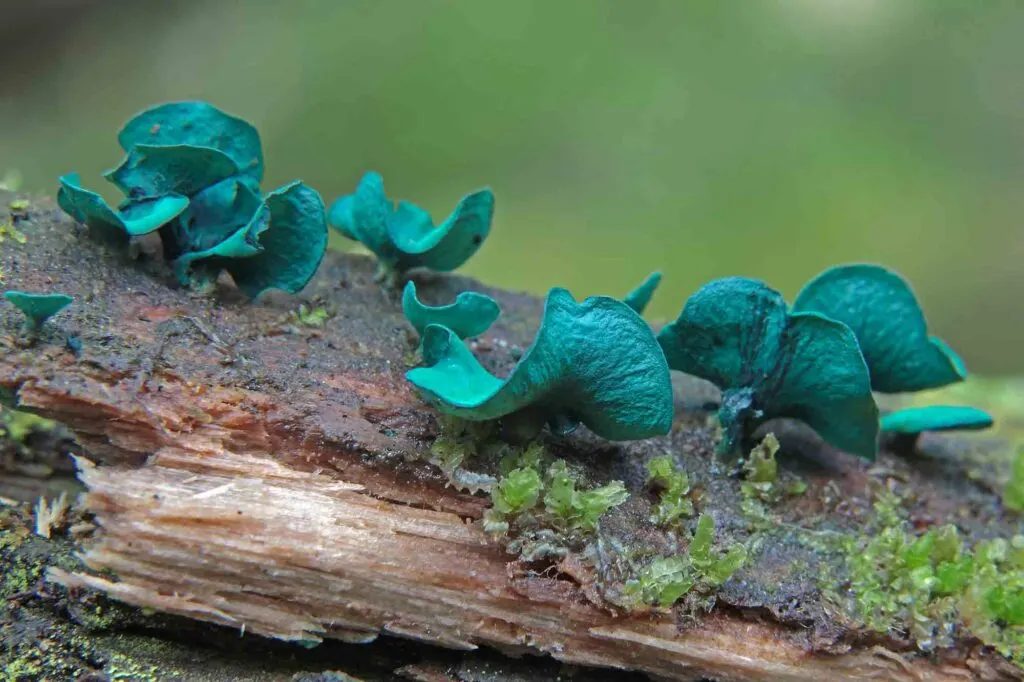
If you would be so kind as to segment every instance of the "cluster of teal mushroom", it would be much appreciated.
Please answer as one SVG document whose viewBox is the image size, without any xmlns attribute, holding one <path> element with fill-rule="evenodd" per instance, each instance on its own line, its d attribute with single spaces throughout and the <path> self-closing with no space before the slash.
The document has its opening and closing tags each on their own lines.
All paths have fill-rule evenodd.
<svg viewBox="0 0 1024 682">
<path fill-rule="evenodd" d="M 908 283 L 897 274 L 878 265 L 858 264 L 833 267 L 806 284 L 790 309 L 780 294 L 761 282 L 744 278 L 720 279 L 701 288 L 687 302 L 678 319 L 663 329 L 658 337 L 672 368 L 710 380 L 724 391 L 719 417 L 725 432 L 721 449 L 734 450 L 763 422 L 774 417 L 788 417 L 804 421 L 830 444 L 867 459 L 875 458 L 879 429 L 917 434 L 927 430 L 976 428 L 985 421 L 980 410 L 938 406 L 894 413 L 880 420 L 873 393 L 902 393 L 937 388 L 966 378 L 964 363 L 944 342 L 928 334 L 926 320 Z"/>
<path fill-rule="evenodd" d="M 530 434 L 546 423 L 557 433 L 568 433 L 580 422 L 605 439 L 628 440 L 668 434 L 674 416 L 669 369 L 705 378 L 723 390 L 718 416 L 723 430 L 721 453 L 742 451 L 758 427 L 775 417 L 801 420 L 832 446 L 871 461 L 877 453 L 880 430 L 915 435 L 923 431 L 986 427 L 993 421 L 985 412 L 970 407 L 938 406 L 901 410 L 880 419 L 874 393 L 904 393 L 943 386 L 966 378 L 964 363 L 944 342 L 929 335 L 922 311 L 908 284 L 896 274 L 877 265 L 835 266 L 807 284 L 790 307 L 780 293 L 758 280 L 733 276 L 701 286 L 687 301 L 678 318 L 655 335 L 640 316 L 661 279 L 656 272 L 622 301 L 596 296 L 578 304 L 565 289 L 553 289 L 547 297 L 543 319 L 533 344 L 505 380 L 495 378 L 480 365 L 463 339 L 483 333 L 501 314 L 496 303 L 486 295 L 465 291 L 451 305 L 430 307 L 417 300 L 414 283 L 407 283 L 402 305 L 407 317 L 420 334 L 424 366 L 406 374 L 428 403 L 449 414 L 472 420 L 504 419 L 527 425 Z"/>
<path fill-rule="evenodd" d="M 271 287 L 295 294 L 303 288 L 316 271 L 327 248 L 327 231 L 324 204 L 317 191 L 298 181 L 263 195 L 259 186 L 264 174 L 263 154 L 259 134 L 253 126 L 204 102 L 171 102 L 141 112 L 128 121 L 117 136 L 126 155 L 120 165 L 104 174 L 126 197 L 115 209 L 98 194 L 82 187 L 78 174 L 61 176 L 57 202 L 66 213 L 107 239 L 126 240 L 159 231 L 165 258 L 171 263 L 181 285 L 209 285 L 223 269 L 229 272 L 239 289 L 254 298 Z"/>
<path fill-rule="evenodd" d="M 964 380 L 967 372 L 961 360 L 944 342 L 929 335 L 924 315 L 909 285 L 898 275 L 876 264 L 833 267 L 809 282 L 789 307 L 781 294 L 758 280 L 734 276 L 705 284 L 687 300 L 678 318 L 655 334 L 641 316 L 662 278 L 655 272 L 622 300 L 600 295 L 579 302 L 565 289 L 554 288 L 547 294 L 542 322 L 532 344 L 505 380 L 494 376 L 482 366 L 464 340 L 484 333 L 500 318 L 500 305 L 484 293 L 463 292 L 449 305 L 429 306 L 419 301 L 415 284 L 408 280 L 402 295 L 403 313 L 419 334 L 424 364 L 406 374 L 427 402 L 443 412 L 469 420 L 502 420 L 512 433 L 531 435 L 546 425 L 562 435 L 582 424 L 611 441 L 640 439 L 669 433 L 674 415 L 670 369 L 708 379 L 723 391 L 718 416 L 723 431 L 720 452 L 740 452 L 763 423 L 779 417 L 803 421 L 833 446 L 869 460 L 876 456 L 880 430 L 915 437 L 921 431 L 987 427 L 992 417 L 974 408 L 941 405 L 900 411 L 880 417 L 874 394 L 920 391 Z M 447 218 L 436 224 L 427 211 L 409 202 L 388 199 L 380 174 L 367 172 L 353 193 L 337 199 L 326 213 L 320 195 L 299 181 L 262 195 L 263 153 L 255 127 L 204 102 L 175 102 L 154 107 L 132 117 L 117 136 L 126 156 L 120 165 L 104 175 L 127 197 L 115 208 L 81 185 L 77 174 L 62 176 L 57 202 L 70 215 L 104 237 L 125 240 L 158 231 L 165 255 L 182 284 L 210 283 L 224 269 L 251 298 L 272 287 L 296 294 L 310 281 L 325 252 L 328 226 L 364 245 L 378 257 L 378 278 L 397 285 L 415 267 L 447 272 L 458 268 L 477 252 L 491 231 L 495 201 L 488 187 L 463 196 Z M 61 307 L 62 298 L 36 299 L 16 291 L 6 297 L 25 312 L 34 330 Z"/>
</svg>

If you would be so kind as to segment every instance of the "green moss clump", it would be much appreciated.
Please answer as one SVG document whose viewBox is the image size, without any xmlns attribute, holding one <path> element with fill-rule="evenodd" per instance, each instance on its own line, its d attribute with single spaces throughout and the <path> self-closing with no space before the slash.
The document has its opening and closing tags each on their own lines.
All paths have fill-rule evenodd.
<svg viewBox="0 0 1024 682">
<path fill-rule="evenodd" d="M 663 527 L 672 526 L 685 517 L 691 517 L 695 510 L 689 497 L 690 487 L 687 472 L 677 467 L 673 456 L 666 455 L 651 459 L 647 465 L 649 486 L 660 490 L 659 501 L 652 511 L 651 521 Z"/>
<path fill-rule="evenodd" d="M 56 422 L 25 411 L 0 408 L 0 437 L 5 437 L 19 444 L 24 444 L 29 435 L 35 432 L 51 432 L 59 426 Z"/>
<path fill-rule="evenodd" d="M 630 497 L 622 482 L 614 481 L 602 486 L 582 490 L 577 487 L 579 481 L 569 470 L 565 460 L 557 460 L 549 466 L 544 477 L 540 473 L 544 460 L 543 446 L 534 445 L 521 452 L 507 454 L 501 461 L 502 475 L 491 489 L 493 506 L 484 513 L 484 527 L 487 532 L 503 534 L 509 530 L 510 521 L 516 520 L 532 533 L 541 533 L 550 540 L 567 540 L 567 535 L 577 533 L 589 534 L 596 531 L 600 518 L 612 508 L 625 502 Z M 544 508 L 536 509 L 542 498 Z"/>
<path fill-rule="evenodd" d="M 311 307 L 301 303 L 297 310 L 289 312 L 289 320 L 296 325 L 310 327 L 319 328 L 323 327 L 327 320 L 331 317 L 331 313 L 322 305 Z"/>
<path fill-rule="evenodd" d="M 777 478 L 778 470 L 775 456 L 781 446 L 773 433 L 768 433 L 757 446 L 752 449 L 748 458 L 744 464 L 744 470 L 746 474 L 746 481 L 755 484 L 774 484 Z"/>
<path fill-rule="evenodd" d="M 1020 512 L 1024 511 L 1024 448 L 1020 448 L 1017 452 L 1012 464 L 1010 479 L 1007 482 L 1003 490 L 1002 500 L 1005 507 L 1013 511 Z"/>
<path fill-rule="evenodd" d="M 692 591 L 703 595 L 721 585 L 743 566 L 747 558 L 747 549 L 741 544 L 732 544 L 723 552 L 714 550 L 715 523 L 711 516 L 702 513 L 686 554 L 667 557 L 658 557 L 641 569 L 636 577 L 625 584 L 625 595 L 640 603 L 669 606 Z"/>
<path fill-rule="evenodd" d="M 842 606 L 853 624 L 884 634 L 899 633 L 911 636 L 922 652 L 952 646 L 959 632 L 973 635 L 1018 665 L 1024 668 L 1024 536 L 1016 536 L 1010 541 L 995 539 L 981 541 L 971 549 L 965 547 L 956 527 L 951 524 L 916 535 L 912 533 L 892 495 L 884 495 L 875 504 L 875 516 L 864 536 L 847 536 L 842 542 L 846 573 L 844 577 L 826 581 L 825 596 Z"/>
<path fill-rule="evenodd" d="M 625 502 L 629 496 L 622 482 L 613 481 L 603 486 L 581 491 L 576 489 L 576 480 L 569 472 L 564 460 L 557 460 L 548 471 L 548 489 L 544 497 L 545 509 L 556 525 L 566 530 L 581 530 L 587 532 L 595 530 L 599 520 L 608 510 Z"/>
</svg>

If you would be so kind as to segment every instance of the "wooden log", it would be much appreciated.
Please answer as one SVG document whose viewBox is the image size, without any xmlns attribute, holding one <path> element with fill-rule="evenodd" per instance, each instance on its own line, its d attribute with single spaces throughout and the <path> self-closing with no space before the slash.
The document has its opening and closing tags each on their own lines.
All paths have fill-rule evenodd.
<svg viewBox="0 0 1024 682">
<path fill-rule="evenodd" d="M 448 476 L 427 461 L 440 428 L 435 415 L 418 400 L 402 377 L 416 343 L 402 319 L 397 294 L 374 283 L 371 258 L 331 253 L 301 299 L 271 294 L 252 304 L 224 281 L 212 295 L 200 296 L 176 287 L 161 262 L 131 260 L 125 250 L 98 244 L 46 201 L 35 201 L 17 225 L 28 241 L 2 247 L 5 286 L 31 291 L 61 291 L 76 296 L 76 303 L 52 322 L 36 345 L 22 348 L 16 311 L 4 309 L 0 384 L 16 394 L 18 405 L 68 425 L 84 449 L 78 463 L 86 492 L 81 502 L 101 529 L 83 552 L 91 573 L 51 569 L 50 579 L 67 586 L 90 588 L 137 606 L 224 625 L 245 632 L 311 644 L 325 638 L 367 642 L 384 633 L 457 649 L 493 646 L 514 655 L 541 653 L 569 663 L 640 671 L 670 680 L 927 680 L 1020 679 L 1019 670 L 971 640 L 944 655 L 918 656 L 903 642 L 829 628 L 823 608 L 792 618 L 779 617 L 779 602 L 754 599 L 752 591 L 719 594 L 719 607 L 690 623 L 677 608 L 628 612 L 601 598 L 594 571 L 577 553 L 543 567 L 518 562 L 479 523 L 490 498 L 451 487 Z M 697 422 L 687 422 L 670 437 L 620 446 L 583 435 L 555 444 L 566 458 L 594 463 L 593 479 L 625 478 L 634 491 L 642 488 L 628 464 L 651 452 L 677 452 L 697 468 L 710 462 L 710 434 Z M 466 288 L 492 294 L 503 305 L 502 319 L 476 345 L 477 353 L 498 372 L 515 362 L 508 349 L 527 347 L 539 320 L 540 302 L 532 297 L 496 291 L 457 276 L 422 276 L 417 283 L 427 302 L 443 302 Z M 860 499 L 872 472 L 840 456 L 841 468 L 810 474 L 811 487 L 849 492 L 852 507 L 871 505 Z M 942 519 L 950 504 L 939 491 L 929 496 L 929 474 L 901 471 L 924 491 L 921 512 Z M 299 303 L 327 314 L 324 326 L 311 326 Z M 650 505 L 637 496 L 633 516 L 643 519 Z M 64 342 L 70 334 L 83 344 L 76 354 Z M 729 498 L 722 498 L 720 519 L 728 523 Z M 708 493 L 725 485 L 707 474 Z M 1000 523 L 977 513 L 969 523 Z M 798 504 L 787 519 L 809 514 Z"/>
</svg>

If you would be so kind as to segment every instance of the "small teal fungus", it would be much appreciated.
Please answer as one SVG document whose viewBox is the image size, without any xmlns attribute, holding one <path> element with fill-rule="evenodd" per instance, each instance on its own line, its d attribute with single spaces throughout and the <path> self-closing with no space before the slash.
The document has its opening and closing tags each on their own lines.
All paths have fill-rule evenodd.
<svg viewBox="0 0 1024 682">
<path fill-rule="evenodd" d="M 993 425 L 993 417 L 982 409 L 966 406 L 952 406 L 936 405 L 903 409 L 884 415 L 881 419 L 881 431 L 904 434 L 917 434 L 927 431 L 966 430 L 983 430 Z"/>
<path fill-rule="evenodd" d="M 421 336 L 428 325 L 434 324 L 446 327 L 461 339 L 477 336 L 486 331 L 500 315 L 500 306 L 489 296 L 475 292 L 460 292 L 453 303 L 440 306 L 427 306 L 418 300 L 414 282 L 410 280 L 403 291 L 402 303 L 403 311 L 407 319 Z"/>
<path fill-rule="evenodd" d="M 852 331 L 843 324 L 815 313 L 790 313 L 781 295 L 758 280 L 735 277 L 712 281 L 690 297 L 677 320 L 663 328 L 658 337 L 671 368 L 709 380 L 724 390 L 719 416 L 725 434 L 720 451 L 735 452 L 760 424 L 771 418 L 786 417 L 804 421 L 833 446 L 872 461 L 877 451 L 878 411 L 872 395 L 867 367 Z"/>
<path fill-rule="evenodd" d="M 204 102 L 176 102 L 153 107 L 133 117 L 117 136 L 127 155 L 120 165 L 104 175 L 128 197 L 115 211 L 98 194 L 82 188 L 75 173 L 62 177 L 57 201 L 70 216 L 111 237 L 129 238 L 160 230 L 164 253 L 182 284 L 211 283 L 222 269 L 228 271 L 240 289 L 252 298 L 271 287 L 294 293 L 302 289 L 315 272 L 326 250 L 327 229 L 323 202 L 316 192 L 298 181 L 262 196 L 258 185 L 263 173 L 263 157 L 259 135 L 253 126 Z"/>
<path fill-rule="evenodd" d="M 868 366 L 873 390 L 885 393 L 917 391 L 938 387 L 963 380 L 967 373 L 962 360 L 938 338 L 929 335 L 924 315 L 909 284 L 897 274 L 879 265 L 855 264 L 835 267 L 822 273 L 806 285 L 797 297 L 793 307 L 796 312 L 816 312 L 848 325 L 856 336 Z"/>
<path fill-rule="evenodd" d="M 642 315 L 654 294 L 660 283 L 662 278 L 662 273 L 658 272 L 654 272 L 649 275 L 639 286 L 626 295 L 623 302 L 637 313 Z"/>
<path fill-rule="evenodd" d="M 382 176 L 370 171 L 363 177 L 355 193 L 336 200 L 328 212 L 328 223 L 347 238 L 359 241 L 378 257 L 382 276 L 395 277 L 413 267 L 424 267 L 438 271 L 451 271 L 461 266 L 475 253 L 489 234 L 494 208 L 494 195 L 489 189 L 481 189 L 462 198 L 452 213 L 444 222 L 435 226 L 427 212 L 411 203 L 400 201 L 396 206 L 385 195 Z"/>
<path fill-rule="evenodd" d="M 598 435 L 613 440 L 633 440 L 669 433 L 673 416 L 673 397 L 668 367 L 651 329 L 634 311 L 620 301 L 607 297 L 592 297 L 578 304 L 567 290 L 556 288 L 549 292 L 541 325 L 533 344 L 506 379 L 498 379 L 485 370 L 453 331 L 440 325 L 427 325 L 422 339 L 423 356 L 429 366 L 412 370 L 406 375 L 428 401 L 443 412 L 468 420 L 483 421 L 513 416 L 539 429 L 546 420 L 556 432 L 566 433 L 582 422 Z"/>
<path fill-rule="evenodd" d="M 20 310 L 25 316 L 29 330 L 36 333 L 47 320 L 55 315 L 75 300 L 70 296 L 63 294 L 35 294 L 12 290 L 4 292 L 4 298 Z"/>
</svg>

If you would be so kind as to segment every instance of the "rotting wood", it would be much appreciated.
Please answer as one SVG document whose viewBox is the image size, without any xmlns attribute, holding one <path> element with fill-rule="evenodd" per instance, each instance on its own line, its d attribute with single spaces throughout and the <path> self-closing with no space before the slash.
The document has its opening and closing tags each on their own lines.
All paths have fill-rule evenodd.
<svg viewBox="0 0 1024 682">
<path fill-rule="evenodd" d="M 39 202 L 23 231 L 31 238 L 7 271 L 7 287 L 70 292 L 78 301 L 56 321 L 42 344 L 30 350 L 18 348 L 14 314 L 5 311 L 0 384 L 16 392 L 19 404 L 68 425 L 85 449 L 80 474 L 88 490 L 82 501 L 102 529 L 83 554 L 91 570 L 112 571 L 117 578 L 52 569 L 52 581 L 94 589 L 131 604 L 283 639 L 313 642 L 323 637 L 365 642 L 384 632 L 461 650 L 488 645 L 513 653 L 543 653 L 570 663 L 637 670 L 668 680 L 927 680 L 1018 679 L 1019 672 L 977 647 L 954 656 L 909 659 L 882 645 L 846 646 L 843 653 L 823 654 L 800 629 L 721 608 L 685 629 L 668 610 L 629 617 L 595 605 L 584 584 L 539 574 L 517 581 L 508 556 L 474 524 L 488 504 L 486 497 L 454 491 L 436 468 L 421 461 L 438 427 L 401 378 L 410 345 L 393 296 L 374 285 L 370 260 L 331 253 L 303 299 L 332 310 L 328 329 L 298 328 L 287 316 L 297 303 L 280 295 L 251 305 L 226 288 L 205 299 L 168 287 L 158 267 L 137 263 L 84 237 L 47 202 Z M 491 291 L 503 303 L 503 318 L 480 346 L 489 364 L 500 368 L 506 357 L 487 358 L 486 347 L 527 345 L 540 313 L 538 300 Z M 477 283 L 438 276 L 421 289 L 437 301 Z M 78 333 L 85 347 L 77 356 L 61 347 L 61 334 Z"/>
</svg>

